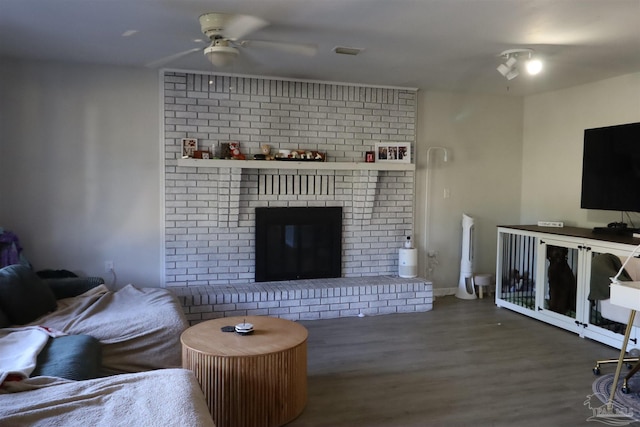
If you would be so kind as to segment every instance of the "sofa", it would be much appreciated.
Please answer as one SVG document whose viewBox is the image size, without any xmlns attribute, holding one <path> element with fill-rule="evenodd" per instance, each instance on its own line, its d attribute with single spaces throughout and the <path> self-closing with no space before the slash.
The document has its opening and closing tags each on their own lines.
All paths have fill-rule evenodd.
<svg viewBox="0 0 640 427">
<path fill-rule="evenodd" d="M 192 372 L 181 368 L 180 334 L 189 326 L 177 299 L 169 290 L 156 288 L 140 288 L 128 285 L 116 291 L 109 290 L 101 280 L 82 278 L 42 279 L 26 265 L 11 265 L 0 270 L 0 415 L 0 419 L 12 426 L 87 425 L 214 426 L 203 395 Z"/>
</svg>

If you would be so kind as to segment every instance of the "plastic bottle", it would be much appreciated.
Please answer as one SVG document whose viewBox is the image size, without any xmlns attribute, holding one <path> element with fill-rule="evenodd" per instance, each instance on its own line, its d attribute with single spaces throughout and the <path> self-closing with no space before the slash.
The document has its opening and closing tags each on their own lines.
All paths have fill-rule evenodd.
<svg viewBox="0 0 640 427">
<path fill-rule="evenodd" d="M 411 249 L 412 248 L 411 237 L 409 236 L 408 235 L 404 244 L 404 248 L 409 249 Z"/>
</svg>

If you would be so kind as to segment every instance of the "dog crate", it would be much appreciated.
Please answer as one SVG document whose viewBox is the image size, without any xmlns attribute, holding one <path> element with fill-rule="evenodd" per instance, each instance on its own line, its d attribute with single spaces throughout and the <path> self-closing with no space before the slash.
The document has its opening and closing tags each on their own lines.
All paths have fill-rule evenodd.
<svg viewBox="0 0 640 427">
<path fill-rule="evenodd" d="M 499 263 L 498 279 L 496 296 L 505 301 L 530 310 L 534 310 L 536 302 L 535 274 L 536 270 L 536 237 L 521 234 L 501 233 L 499 239 L 499 244 L 502 248 L 498 252 L 501 256 Z"/>
<path fill-rule="evenodd" d="M 543 308 L 575 319 L 576 315 L 577 297 L 577 283 L 579 271 L 579 254 L 578 249 L 572 247 L 547 244 L 546 247 L 545 262 L 544 299 Z"/>
<path fill-rule="evenodd" d="M 625 333 L 626 325 L 625 323 L 621 323 L 604 317 L 601 312 L 601 303 L 597 300 L 589 300 L 589 324 L 594 325 L 612 332 L 623 335 Z M 604 253 L 593 250 L 590 254 L 591 258 L 591 265 L 593 265 L 593 259 L 603 254 Z M 632 343 L 637 344 L 636 340 L 632 338 Z"/>
<path fill-rule="evenodd" d="M 602 311 L 602 307 L 608 308 L 606 300 L 590 299 L 590 287 L 594 286 L 601 293 L 601 270 L 596 274 L 593 270 L 595 257 L 602 255 L 624 257 L 635 247 L 627 243 L 600 239 L 589 230 L 575 227 L 566 227 L 559 230 L 534 226 L 507 226 L 498 228 L 498 244 L 496 272 L 496 305 L 506 308 L 575 333 L 582 337 L 589 338 L 619 348 L 622 342 L 625 325 L 620 319 L 607 318 Z M 630 342 L 640 336 L 640 328 L 634 328 Z"/>
</svg>

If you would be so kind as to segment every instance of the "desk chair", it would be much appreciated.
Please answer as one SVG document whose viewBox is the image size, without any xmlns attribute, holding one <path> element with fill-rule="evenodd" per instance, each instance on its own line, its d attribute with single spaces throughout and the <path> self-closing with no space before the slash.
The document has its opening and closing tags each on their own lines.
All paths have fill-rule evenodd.
<svg viewBox="0 0 640 427">
<path fill-rule="evenodd" d="M 618 258 L 611 254 L 602 254 L 594 257 L 592 261 L 592 280 L 598 280 L 598 278 L 603 276 L 614 277 L 627 257 L 622 257 Z M 599 312 L 602 318 L 607 320 L 625 325 L 629 322 L 631 310 L 627 308 L 612 304 L 609 298 L 594 302 L 598 305 Z M 640 259 L 636 258 L 631 258 L 627 264 L 623 272 L 618 279 L 624 281 L 640 280 Z M 625 357 L 621 360 L 628 365 L 631 369 L 625 377 L 621 391 L 626 394 L 631 391 L 627 381 L 636 373 L 640 370 L 640 357 L 633 356 L 631 357 Z M 592 372 L 596 375 L 600 375 L 600 366 L 604 364 L 618 363 L 620 358 L 613 359 L 597 360 Z M 633 326 L 640 327 L 640 317 L 636 317 L 633 322 Z"/>
<path fill-rule="evenodd" d="M 611 304 L 610 300 L 608 299 L 597 302 L 600 315 L 605 319 L 625 325 L 628 321 L 631 310 Z M 618 363 L 618 358 L 613 359 L 597 360 L 592 372 L 596 375 L 600 375 L 601 371 L 601 365 Z M 635 350 L 637 349 L 631 349 L 629 357 L 625 357 L 623 360 L 631 370 L 633 362 L 634 363 L 640 362 L 640 357 L 634 356 Z M 640 327 L 640 318 L 636 318 L 634 321 L 633 326 Z M 625 380 L 625 386 L 628 379 L 638 371 L 631 371 Z M 630 391 L 627 386 L 627 391 L 623 388 L 623 392 L 627 392 Z M 640 364 L 637 364 L 638 369 L 640 369 Z"/>
<path fill-rule="evenodd" d="M 596 312 L 601 316 L 603 320 L 617 323 L 621 329 L 628 323 L 631 310 L 612 304 L 609 295 L 610 278 L 615 276 L 626 259 L 626 257 L 618 257 L 612 254 L 606 253 L 594 256 L 591 263 L 591 288 L 589 298 L 594 306 Z M 632 258 L 627 264 L 619 279 L 625 281 L 638 280 L 640 277 L 640 260 L 636 258 Z M 600 375 L 600 366 L 605 364 L 618 363 L 618 359 L 612 359 L 598 360 L 592 371 L 596 375 Z M 639 357 L 628 357 L 624 359 L 624 363 L 631 364 L 639 361 Z M 632 325 L 640 327 L 640 317 Z M 624 328 L 620 331 L 624 334 Z"/>
</svg>

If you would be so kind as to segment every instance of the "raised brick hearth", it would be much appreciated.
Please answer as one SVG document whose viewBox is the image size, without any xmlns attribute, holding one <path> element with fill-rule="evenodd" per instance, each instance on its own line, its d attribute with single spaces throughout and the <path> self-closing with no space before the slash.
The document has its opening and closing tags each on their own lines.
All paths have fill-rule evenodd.
<svg viewBox="0 0 640 427">
<path fill-rule="evenodd" d="M 421 279 L 401 278 L 394 276 L 367 277 L 252 283 L 243 285 L 171 287 L 172 291 L 177 295 L 183 306 L 188 320 L 192 324 L 209 319 L 232 316 L 266 315 L 294 320 L 312 320 L 352 316 L 431 311 L 433 303 L 432 283 Z"/>
</svg>

